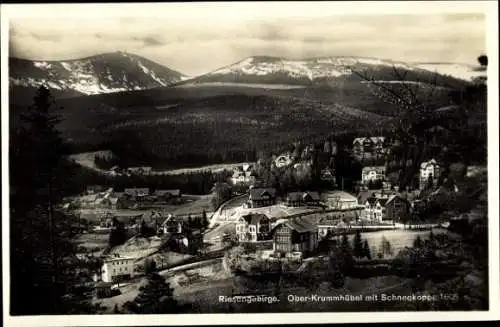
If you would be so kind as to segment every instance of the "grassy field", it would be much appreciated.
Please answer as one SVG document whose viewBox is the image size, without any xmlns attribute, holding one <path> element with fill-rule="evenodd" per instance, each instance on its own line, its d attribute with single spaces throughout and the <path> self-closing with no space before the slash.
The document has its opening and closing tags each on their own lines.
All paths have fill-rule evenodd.
<svg viewBox="0 0 500 327">
<path fill-rule="evenodd" d="M 76 245 L 84 248 L 88 251 L 91 251 L 97 254 L 101 252 L 108 246 L 109 237 L 109 233 L 88 233 L 84 234 L 80 234 L 75 240 Z"/>
<path fill-rule="evenodd" d="M 118 254 L 124 257 L 143 258 L 148 256 L 158 251 L 163 244 L 162 238 L 156 236 L 148 238 L 134 236 L 125 242 L 125 243 L 114 248 L 110 252 L 110 254 Z"/>
<path fill-rule="evenodd" d="M 109 213 L 110 215 L 115 216 L 120 220 L 120 218 L 135 216 L 141 215 L 147 212 L 143 210 L 125 209 L 78 209 L 74 212 L 82 218 L 91 221 L 96 222 Z"/>
<path fill-rule="evenodd" d="M 362 239 L 367 240 L 371 250 L 373 256 L 378 251 L 383 237 L 385 237 L 391 244 L 393 251 L 393 256 L 397 254 L 400 250 L 406 247 L 412 247 L 415 239 L 419 236 L 423 240 L 429 239 L 430 231 L 402 230 L 384 230 L 386 231 L 381 231 L 361 233 Z M 436 230 L 432 232 L 435 234 L 442 233 L 446 233 L 450 235 L 446 230 Z M 348 236 L 351 243 L 354 237 L 354 233 Z M 386 256 L 387 259 L 392 256 Z"/>
</svg>

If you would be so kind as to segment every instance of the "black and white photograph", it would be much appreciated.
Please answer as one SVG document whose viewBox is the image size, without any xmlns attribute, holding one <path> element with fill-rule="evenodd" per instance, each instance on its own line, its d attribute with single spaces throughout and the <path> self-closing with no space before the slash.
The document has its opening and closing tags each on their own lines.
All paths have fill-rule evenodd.
<svg viewBox="0 0 500 327">
<path fill-rule="evenodd" d="M 387 318 L 424 321 L 435 316 L 442 320 L 476 317 L 498 317 L 499 288 L 498 169 L 498 3 L 485 1 L 356 2 L 226 2 L 2 5 L 2 155 L 4 316 L 9 326 L 27 325 L 90 325 L 107 321 L 112 325 L 149 323 L 152 314 L 161 323 L 244 323 L 264 321 L 291 322 L 332 322 Z"/>
</svg>

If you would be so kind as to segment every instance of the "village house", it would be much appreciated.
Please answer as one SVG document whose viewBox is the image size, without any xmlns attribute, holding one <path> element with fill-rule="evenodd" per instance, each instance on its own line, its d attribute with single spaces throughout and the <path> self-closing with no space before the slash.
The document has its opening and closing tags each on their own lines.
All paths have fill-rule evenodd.
<svg viewBox="0 0 500 327">
<path fill-rule="evenodd" d="M 121 257 L 118 255 L 113 255 L 113 256 L 106 258 L 103 263 L 101 271 L 102 273 L 102 281 L 106 283 L 116 283 L 128 279 L 132 278 L 134 275 L 134 268 L 135 258 Z"/>
<path fill-rule="evenodd" d="M 385 217 L 383 217 L 383 220 L 394 221 L 392 222 L 404 220 L 410 211 L 411 205 L 407 198 L 398 193 L 390 196 L 385 204 Z"/>
<path fill-rule="evenodd" d="M 102 197 L 97 193 L 93 194 L 90 194 L 81 196 L 77 199 L 77 203 L 80 208 L 95 208 L 96 202 Z"/>
<path fill-rule="evenodd" d="M 248 207 L 253 208 L 263 207 L 272 205 L 276 204 L 276 189 L 272 188 L 251 188 L 249 194 Z"/>
<path fill-rule="evenodd" d="M 420 168 L 419 183 L 420 189 L 424 189 L 428 187 L 431 180 L 434 186 L 437 185 L 437 182 L 440 176 L 441 171 L 440 166 L 435 159 L 431 159 L 431 160 L 421 163 Z"/>
<path fill-rule="evenodd" d="M 138 230 L 139 230 L 141 226 L 142 222 L 143 222 L 148 226 L 155 229 L 157 233 L 163 231 L 162 224 L 164 220 L 163 215 L 160 211 L 153 210 L 151 211 L 145 212 L 144 214 L 137 216 L 137 219 L 134 219 L 137 231 Z"/>
<path fill-rule="evenodd" d="M 236 225 L 236 235 L 239 242 L 253 242 L 265 240 L 270 239 L 271 225 L 271 221 L 266 215 L 262 214 L 250 213 L 239 218 L 239 219 Z"/>
<path fill-rule="evenodd" d="M 94 208 L 107 209 L 120 209 L 125 208 L 125 206 L 124 202 L 121 198 L 117 197 L 105 196 L 103 197 L 98 197 L 94 203 Z"/>
<path fill-rule="evenodd" d="M 366 185 L 370 182 L 378 181 L 382 181 L 385 180 L 386 176 L 386 170 L 385 166 L 371 166 L 367 167 L 362 168 L 362 183 Z"/>
<path fill-rule="evenodd" d="M 342 191 L 333 191 L 331 192 L 327 192 L 322 194 L 323 202 L 326 204 L 328 208 L 333 209 L 354 209 L 358 207 L 358 200 L 352 195 L 346 192 Z"/>
<path fill-rule="evenodd" d="M 256 179 L 255 175 L 253 171 L 253 167 L 249 164 L 243 164 L 242 167 L 238 167 L 235 169 L 231 178 L 231 181 L 233 185 L 244 184 L 254 184 Z"/>
<path fill-rule="evenodd" d="M 274 162 L 275 166 L 278 168 L 289 166 L 292 162 L 291 155 L 289 154 L 284 154 L 277 157 Z"/>
<path fill-rule="evenodd" d="M 294 218 L 296 219 L 291 219 L 280 222 L 272 231 L 273 239 L 273 251 L 282 256 L 286 256 L 294 252 L 300 252 L 304 257 L 311 254 L 318 248 L 318 239 L 317 228 L 315 225 L 303 218 Z"/>
<path fill-rule="evenodd" d="M 357 157 L 374 156 L 378 156 L 383 155 L 386 151 L 385 141 L 385 137 L 378 136 L 380 137 L 365 137 L 355 138 L 353 141 L 353 154 Z"/>
<path fill-rule="evenodd" d="M 389 198 L 381 198 L 373 196 L 368 198 L 365 203 L 365 207 L 362 213 L 361 218 L 372 222 L 382 222 L 383 218 L 385 214 L 385 205 L 388 199 Z"/>
<path fill-rule="evenodd" d="M 361 192 L 358 196 L 359 201 L 364 207 L 361 216 L 362 219 L 374 222 L 381 222 L 385 221 L 388 222 L 401 221 L 411 211 L 411 204 L 407 197 L 395 191 L 377 190 L 379 191 L 373 191 Z"/>
<path fill-rule="evenodd" d="M 162 230 L 164 235 L 168 235 L 181 234 L 183 230 L 182 221 L 179 219 L 170 214 L 169 214 L 162 224 L 161 225 Z"/>
<path fill-rule="evenodd" d="M 148 188 L 126 188 L 124 191 L 124 196 L 129 199 L 136 201 L 139 201 L 145 199 L 150 193 L 150 189 Z"/>
<path fill-rule="evenodd" d="M 320 203 L 320 196 L 318 192 L 290 192 L 287 196 L 284 203 L 287 206 L 293 207 L 306 206 L 318 206 Z"/>
<path fill-rule="evenodd" d="M 157 199 L 155 200 L 163 201 L 167 201 L 176 199 L 180 199 L 182 197 L 181 192 L 179 189 L 166 190 L 158 189 L 153 192 L 153 196 Z"/>
</svg>

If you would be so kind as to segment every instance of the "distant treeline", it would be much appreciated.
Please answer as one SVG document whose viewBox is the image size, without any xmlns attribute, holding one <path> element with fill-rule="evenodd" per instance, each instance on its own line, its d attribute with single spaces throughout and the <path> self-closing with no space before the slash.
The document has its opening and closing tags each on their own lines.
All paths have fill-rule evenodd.
<svg viewBox="0 0 500 327">
<path fill-rule="evenodd" d="M 117 191 L 122 191 L 126 188 L 141 187 L 155 189 L 180 189 L 182 193 L 193 194 L 208 194 L 211 190 L 216 182 L 225 182 L 232 172 L 224 171 L 215 173 L 209 172 L 200 172 L 175 175 L 165 175 L 143 176 L 136 175 L 128 176 L 107 176 L 100 173 L 73 163 L 69 163 L 68 168 L 72 175 L 69 175 L 67 184 L 68 190 L 67 194 L 76 194 L 85 191 L 88 185 L 102 185 L 108 187 L 112 187 Z"/>
</svg>

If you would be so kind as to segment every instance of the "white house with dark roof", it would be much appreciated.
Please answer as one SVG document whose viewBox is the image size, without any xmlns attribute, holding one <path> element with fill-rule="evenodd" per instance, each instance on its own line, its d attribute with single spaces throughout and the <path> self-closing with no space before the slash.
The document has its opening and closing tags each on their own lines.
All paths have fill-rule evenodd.
<svg viewBox="0 0 500 327">
<path fill-rule="evenodd" d="M 101 269 L 102 277 L 102 281 L 108 283 L 114 283 L 118 282 L 122 280 L 129 279 L 134 277 L 134 268 L 135 258 L 127 257 L 122 257 L 118 255 L 115 255 L 104 259 L 103 264 Z"/>
<path fill-rule="evenodd" d="M 277 225 L 274 228 L 272 232 L 273 236 L 273 251 L 282 255 L 286 255 L 295 252 L 301 253 L 301 255 L 306 255 L 315 251 L 318 246 L 318 239 L 317 226 L 304 218 L 296 218 L 282 221 Z"/>
<path fill-rule="evenodd" d="M 386 176 L 386 167 L 384 166 L 367 166 L 362 169 L 362 181 L 365 185 L 371 181 L 376 181 L 380 180 L 381 181 L 385 180 Z"/>
<path fill-rule="evenodd" d="M 314 191 L 308 191 L 304 192 L 291 192 L 286 196 L 284 204 L 287 206 L 296 207 L 301 206 L 305 206 L 309 205 L 312 206 L 316 206 L 320 204 L 320 200 L 321 200 L 319 193 Z"/>
<path fill-rule="evenodd" d="M 265 214 L 250 213 L 239 218 L 236 224 L 236 235 L 239 242 L 253 242 L 265 240 L 270 239 L 271 225 L 271 221 Z"/>
<path fill-rule="evenodd" d="M 378 136 L 376 137 L 358 137 L 353 140 L 353 154 L 358 157 L 362 157 L 366 155 L 372 155 L 370 156 L 376 155 L 375 156 L 384 154 L 386 151 L 385 141 L 385 137 Z"/>
<path fill-rule="evenodd" d="M 123 191 L 126 196 L 133 197 L 144 197 L 150 194 L 150 189 L 148 188 L 127 188 Z"/>
<path fill-rule="evenodd" d="M 253 188 L 249 190 L 249 195 L 248 206 L 251 208 L 255 208 L 273 205 L 276 204 L 276 189 L 272 188 Z"/>
<path fill-rule="evenodd" d="M 181 234 L 183 229 L 182 226 L 182 221 L 179 219 L 170 214 L 169 214 L 165 220 L 163 222 L 161 226 L 165 235 L 170 235 Z"/>
</svg>

